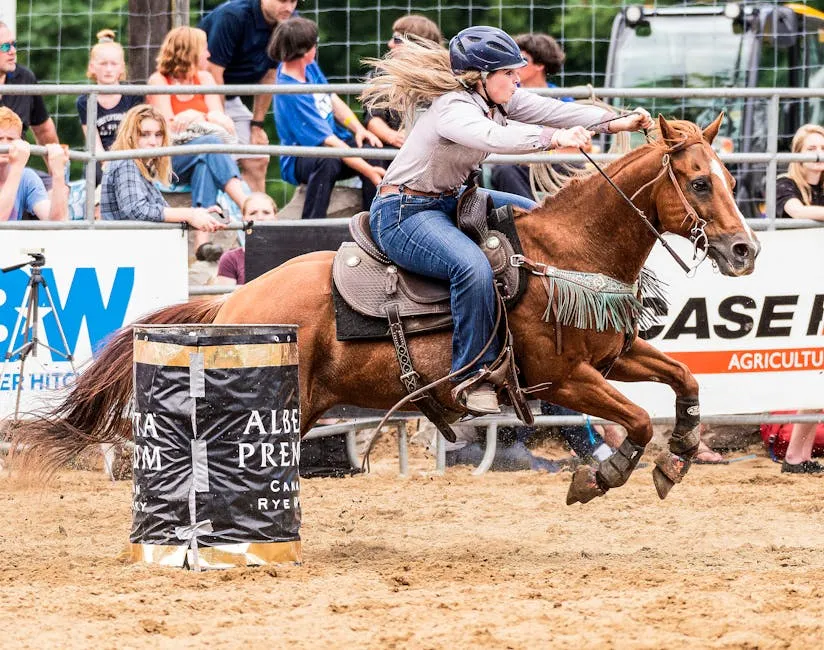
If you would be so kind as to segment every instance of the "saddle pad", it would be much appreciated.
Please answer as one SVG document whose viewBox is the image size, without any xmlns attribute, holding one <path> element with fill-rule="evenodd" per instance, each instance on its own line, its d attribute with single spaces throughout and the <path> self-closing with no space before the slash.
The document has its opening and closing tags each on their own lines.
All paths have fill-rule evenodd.
<svg viewBox="0 0 824 650">
<path fill-rule="evenodd" d="M 354 242 L 343 242 L 338 250 L 333 263 L 333 277 L 335 286 L 343 298 L 355 311 L 366 316 L 386 318 L 386 305 L 391 304 L 397 305 L 400 317 L 430 314 L 446 314 L 450 313 L 449 286 L 445 283 L 415 275 L 393 265 L 385 265 L 371 257 Z"/>
<path fill-rule="evenodd" d="M 388 321 L 386 317 L 377 318 L 361 314 L 352 309 L 343 298 L 333 282 L 332 292 L 336 321 L 336 337 L 338 341 L 370 340 L 382 339 L 391 340 Z M 406 317 L 403 322 L 405 334 L 409 337 L 421 334 L 451 329 L 452 325 L 451 314 L 434 314 L 426 316 Z"/>
</svg>

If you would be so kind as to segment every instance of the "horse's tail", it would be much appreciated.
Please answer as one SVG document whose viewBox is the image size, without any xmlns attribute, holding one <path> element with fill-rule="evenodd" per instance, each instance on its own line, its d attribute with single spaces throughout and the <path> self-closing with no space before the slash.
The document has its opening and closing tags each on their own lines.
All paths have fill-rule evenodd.
<svg viewBox="0 0 824 650">
<path fill-rule="evenodd" d="M 94 360 L 79 376 L 70 388 L 70 392 L 60 404 L 49 411 L 37 414 L 35 419 L 23 419 L 16 422 L 11 437 L 12 449 L 18 449 L 16 463 L 49 474 L 87 447 L 95 444 L 123 442 L 130 438 L 133 354 L 133 323 L 117 331 Z M 138 324 L 212 323 L 223 303 L 223 298 L 212 298 L 171 306 L 154 312 L 138 320 Z"/>
</svg>

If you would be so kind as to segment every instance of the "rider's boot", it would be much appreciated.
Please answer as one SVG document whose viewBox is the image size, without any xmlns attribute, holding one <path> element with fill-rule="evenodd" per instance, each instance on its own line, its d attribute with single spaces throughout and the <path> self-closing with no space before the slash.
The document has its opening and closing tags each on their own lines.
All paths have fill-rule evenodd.
<svg viewBox="0 0 824 650">
<path fill-rule="evenodd" d="M 614 453 L 608 458 L 600 462 L 596 468 L 589 465 L 580 466 L 575 472 L 568 491 L 566 504 L 571 505 L 577 502 L 586 503 L 599 496 L 603 496 L 608 489 L 621 486 L 625 483 L 638 464 L 643 453 L 645 446 L 636 444 L 627 437 Z"/>
<path fill-rule="evenodd" d="M 656 466 L 653 472 L 653 481 L 660 499 L 664 499 L 675 484 L 680 482 L 687 473 L 698 450 L 700 442 L 699 426 L 700 418 L 698 398 L 680 397 L 676 399 L 676 423 L 669 442 L 669 451 L 663 451 L 656 459 Z"/>
<path fill-rule="evenodd" d="M 463 407 L 472 415 L 480 416 L 501 413 L 495 386 L 488 379 L 491 373 L 486 367 L 478 373 L 457 385 L 452 391 L 452 397 L 456 403 Z"/>
<path fill-rule="evenodd" d="M 468 390 L 465 395 L 465 404 L 467 409 L 472 413 L 491 414 L 496 414 L 501 412 L 499 405 L 497 395 L 494 386 L 488 382 L 481 382 Z"/>
</svg>

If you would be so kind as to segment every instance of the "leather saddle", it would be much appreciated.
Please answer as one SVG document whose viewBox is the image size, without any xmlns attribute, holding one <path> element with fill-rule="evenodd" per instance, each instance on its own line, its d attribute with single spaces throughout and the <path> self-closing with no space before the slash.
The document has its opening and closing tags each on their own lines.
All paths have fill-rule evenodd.
<svg viewBox="0 0 824 650">
<path fill-rule="evenodd" d="M 333 264 L 333 296 L 336 314 L 336 333 L 338 340 L 392 338 L 400 369 L 400 379 L 412 402 L 438 429 L 448 441 L 454 442 L 456 438 L 450 424 L 467 411 L 461 399 L 463 383 L 452 392 L 458 411 L 441 404 L 429 390 L 421 387 L 422 379 L 414 367 L 405 336 L 452 327 L 449 284 L 403 270 L 391 262 L 372 238 L 368 212 L 361 212 L 350 219 L 350 233 L 355 242 L 344 242 L 336 253 Z M 457 215 L 458 227 L 477 243 L 486 255 L 493 270 L 497 289 L 507 308 L 515 304 L 526 290 L 527 270 L 510 263 L 512 256 L 523 253 L 516 229 L 511 205 L 494 211 L 488 194 L 473 186 L 463 192 L 458 204 Z M 511 333 L 505 328 L 505 343 L 493 367 L 485 370 L 484 377 L 496 385 L 521 419 L 530 425 L 533 421 L 525 396 L 519 389 L 517 372 L 512 351 Z"/>
<path fill-rule="evenodd" d="M 393 264 L 374 241 L 371 233 L 368 212 L 361 212 L 350 219 L 349 227 L 353 242 L 344 242 L 338 250 L 333 263 L 333 273 L 338 340 L 373 338 L 386 338 L 390 336 L 387 320 L 390 312 L 395 312 L 402 319 L 404 332 L 409 335 L 451 328 L 450 292 L 448 283 L 409 272 Z M 525 292 L 527 270 L 510 265 L 511 255 L 523 253 L 516 229 L 511 206 L 493 210 L 488 194 L 480 190 L 469 189 L 461 198 L 458 211 L 458 225 L 484 252 L 494 272 L 497 287 L 508 308 L 514 305 Z"/>
</svg>

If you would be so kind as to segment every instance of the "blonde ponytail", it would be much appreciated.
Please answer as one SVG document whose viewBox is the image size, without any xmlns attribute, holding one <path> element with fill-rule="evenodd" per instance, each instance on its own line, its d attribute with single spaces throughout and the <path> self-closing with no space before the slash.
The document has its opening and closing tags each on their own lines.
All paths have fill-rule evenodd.
<svg viewBox="0 0 824 650">
<path fill-rule="evenodd" d="M 376 74 L 366 81 L 368 85 L 359 98 L 367 108 L 395 110 L 405 117 L 406 124 L 410 124 L 416 110 L 428 106 L 436 98 L 447 93 L 473 87 L 480 78 L 480 72 L 472 71 L 456 76 L 452 73 L 448 51 L 439 44 L 411 35 L 403 36 L 402 45 L 392 50 L 380 59 L 363 59 L 364 64 L 375 68 Z"/>
</svg>

